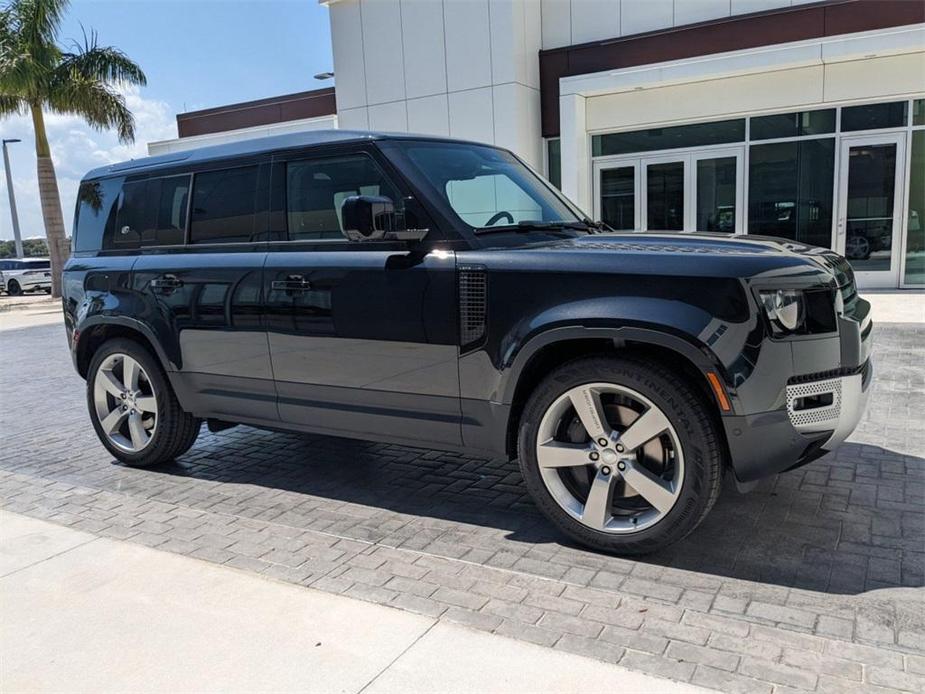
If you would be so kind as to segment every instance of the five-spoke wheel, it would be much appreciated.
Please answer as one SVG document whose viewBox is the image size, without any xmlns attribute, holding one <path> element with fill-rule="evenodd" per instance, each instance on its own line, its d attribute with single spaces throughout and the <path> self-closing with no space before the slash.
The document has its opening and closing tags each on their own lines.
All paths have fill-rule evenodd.
<svg viewBox="0 0 925 694">
<path fill-rule="evenodd" d="M 149 376 L 135 359 L 125 354 L 115 353 L 106 357 L 97 370 L 94 381 L 94 401 L 96 413 L 103 431 L 115 447 L 131 453 L 139 453 L 152 441 L 157 425 L 157 400 Z"/>
<path fill-rule="evenodd" d="M 721 480 L 722 449 L 707 402 L 685 377 L 643 359 L 600 356 L 581 359 L 559 367 L 537 386 L 524 409 L 518 440 L 521 467 L 527 486 L 538 506 L 565 532 L 584 543 L 613 552 L 638 553 L 652 552 L 684 536 L 701 521 L 718 496 Z"/>
<path fill-rule="evenodd" d="M 572 388 L 555 400 L 547 410 L 540 423 L 536 454 L 542 478 L 551 495 L 564 510 L 587 527 L 610 533 L 634 532 L 658 522 L 676 504 L 684 474 L 683 457 L 676 433 L 664 412 L 641 394 L 623 386 L 611 383 L 592 383 Z"/>
<path fill-rule="evenodd" d="M 103 343 L 93 355 L 87 371 L 87 398 L 92 422 L 101 442 L 117 459 L 131 466 L 151 466 L 172 459 L 185 452 L 194 444 L 202 422 L 182 409 L 158 360 L 146 347 L 133 339 L 115 338 Z"/>
</svg>

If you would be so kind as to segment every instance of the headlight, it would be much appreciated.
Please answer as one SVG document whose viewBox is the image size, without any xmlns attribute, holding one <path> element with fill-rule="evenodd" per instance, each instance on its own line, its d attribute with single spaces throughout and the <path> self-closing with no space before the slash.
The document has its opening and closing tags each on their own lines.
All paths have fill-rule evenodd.
<svg viewBox="0 0 925 694">
<path fill-rule="evenodd" d="M 800 290 L 773 290 L 759 292 L 764 309 L 771 323 L 773 331 L 776 335 L 798 332 L 805 322 L 805 306 L 803 294 Z"/>
</svg>

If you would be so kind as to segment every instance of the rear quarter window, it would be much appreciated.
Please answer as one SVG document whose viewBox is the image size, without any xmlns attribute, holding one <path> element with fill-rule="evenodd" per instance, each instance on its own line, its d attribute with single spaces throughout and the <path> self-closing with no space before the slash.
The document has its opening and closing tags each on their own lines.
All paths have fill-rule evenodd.
<svg viewBox="0 0 925 694">
<path fill-rule="evenodd" d="M 115 203 L 119 196 L 124 178 L 116 178 L 82 182 L 79 187 L 75 225 L 73 236 L 73 247 L 75 252 L 99 250 L 103 248 L 103 242 L 106 231 L 114 226 Z"/>
</svg>

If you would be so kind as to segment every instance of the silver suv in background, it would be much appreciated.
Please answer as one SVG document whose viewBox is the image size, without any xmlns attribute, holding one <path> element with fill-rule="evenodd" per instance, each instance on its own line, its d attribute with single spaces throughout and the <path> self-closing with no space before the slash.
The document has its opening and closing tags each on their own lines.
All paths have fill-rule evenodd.
<svg viewBox="0 0 925 694">
<path fill-rule="evenodd" d="M 25 292 L 36 291 L 51 292 L 51 278 L 50 261 L 45 258 L 28 258 L 24 259 L 0 259 L 0 291 L 4 291 L 11 295 L 19 295 Z"/>
</svg>

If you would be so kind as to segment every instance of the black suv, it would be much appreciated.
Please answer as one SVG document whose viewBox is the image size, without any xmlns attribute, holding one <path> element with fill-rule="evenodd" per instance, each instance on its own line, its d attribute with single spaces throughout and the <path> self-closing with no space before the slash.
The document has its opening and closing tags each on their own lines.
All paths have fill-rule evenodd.
<svg viewBox="0 0 925 694">
<path fill-rule="evenodd" d="M 74 364 L 85 380 L 91 420 L 105 448 L 126 465 L 149 466 L 180 456 L 193 445 L 204 419 L 213 432 L 237 424 L 376 440 L 518 459 L 527 487 L 538 505 L 558 527 L 582 543 L 620 553 L 649 552 L 684 537 L 704 518 L 719 494 L 723 472 L 732 472 L 740 485 L 811 462 L 846 438 L 863 412 L 871 380 L 869 303 L 858 297 L 850 266 L 832 251 L 769 238 L 700 234 L 616 234 L 594 223 L 508 151 L 485 145 L 428 137 L 330 131 L 287 135 L 141 159 L 90 171 L 80 186 L 72 254 L 64 275 L 65 321 Z"/>
</svg>

